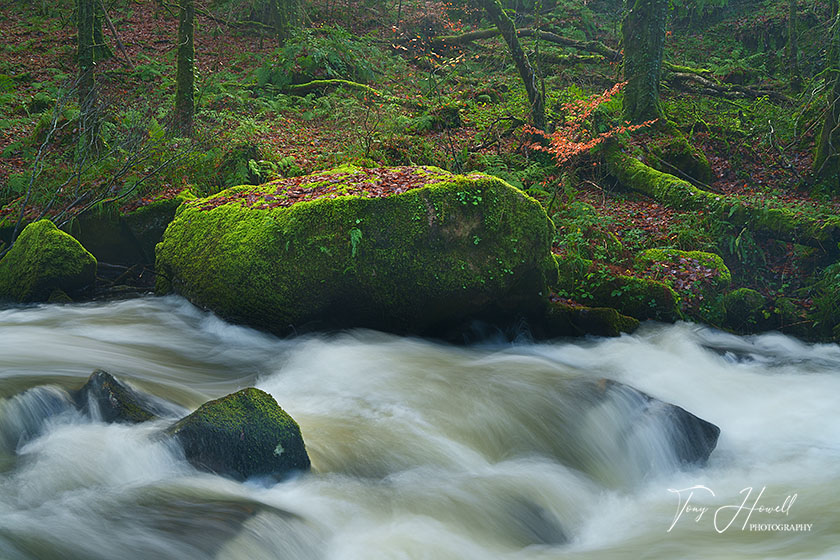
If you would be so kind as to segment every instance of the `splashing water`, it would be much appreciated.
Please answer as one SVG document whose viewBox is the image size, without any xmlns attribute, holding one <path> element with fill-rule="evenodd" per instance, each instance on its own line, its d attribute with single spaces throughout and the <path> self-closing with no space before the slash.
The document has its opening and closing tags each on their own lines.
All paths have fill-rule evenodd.
<svg viewBox="0 0 840 560">
<path fill-rule="evenodd" d="M 634 336 L 547 343 L 483 344 L 461 348 L 367 331 L 283 340 L 223 321 L 171 296 L 102 304 L 13 308 L 0 313 L 0 558 L 85 558 L 481 559 L 652 558 L 840 558 L 840 520 L 835 495 L 840 476 L 840 417 L 834 400 L 840 389 L 840 349 L 835 345 L 807 345 L 778 334 L 741 338 L 688 324 L 646 326 Z M 194 470 L 170 441 L 154 437 L 176 417 L 133 426 L 97 422 L 75 410 L 70 394 L 98 367 L 134 387 L 188 408 L 252 384 L 269 392 L 300 424 L 314 471 L 278 484 L 260 479 L 241 483 Z M 673 427 L 632 387 L 689 411 L 722 428 L 718 446 L 705 466 L 685 466 L 675 451 Z"/>
</svg>

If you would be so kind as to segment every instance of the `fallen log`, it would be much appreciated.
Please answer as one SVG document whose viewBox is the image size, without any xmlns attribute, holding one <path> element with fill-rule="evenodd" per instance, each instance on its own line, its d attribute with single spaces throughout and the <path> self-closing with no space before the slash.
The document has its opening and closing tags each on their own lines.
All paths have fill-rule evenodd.
<svg viewBox="0 0 840 560">
<path fill-rule="evenodd" d="M 713 95 L 717 94 L 729 98 L 744 98 L 755 99 L 766 96 L 777 102 L 792 105 L 795 101 L 787 96 L 774 90 L 756 89 L 734 84 L 721 84 L 706 78 L 696 73 L 678 72 L 671 72 L 666 76 L 666 80 L 673 82 L 675 81 L 681 84 L 695 84 L 701 88 L 701 92 Z"/>
<path fill-rule="evenodd" d="M 565 37 L 552 32 L 532 29 L 519 29 L 516 34 L 520 37 L 535 37 L 551 43 L 601 55 L 609 60 L 621 60 L 621 52 L 598 41 L 582 41 Z M 439 36 L 428 39 L 428 44 L 434 48 L 444 48 L 465 45 L 478 40 L 499 36 L 499 31 L 495 29 L 484 29 L 457 35 Z"/>
<path fill-rule="evenodd" d="M 615 176 L 621 184 L 678 210 L 702 210 L 722 220 L 737 226 L 746 228 L 758 235 L 818 248 L 830 254 L 837 254 L 840 241 L 840 218 L 832 216 L 821 219 L 797 215 L 795 211 L 788 208 L 759 208 L 748 205 L 738 197 L 708 192 L 672 175 L 658 171 L 646 165 L 632 154 L 625 152 L 618 143 L 611 143 L 605 147 L 605 158 L 609 172 Z"/>
</svg>

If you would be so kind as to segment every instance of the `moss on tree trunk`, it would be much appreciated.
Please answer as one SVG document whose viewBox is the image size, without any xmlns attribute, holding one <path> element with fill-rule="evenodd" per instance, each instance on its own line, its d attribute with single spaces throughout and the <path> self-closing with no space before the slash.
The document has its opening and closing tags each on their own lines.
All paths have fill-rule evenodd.
<svg viewBox="0 0 840 560">
<path fill-rule="evenodd" d="M 77 59 L 79 71 L 77 94 L 81 113 L 80 120 L 80 137 L 84 149 L 95 146 L 98 128 L 97 102 L 95 87 L 94 65 L 95 49 L 95 0 L 77 0 Z"/>
<path fill-rule="evenodd" d="M 624 21 L 622 30 L 624 51 L 624 73 L 627 84 L 625 89 L 624 108 L 625 118 L 634 123 L 638 123 L 659 118 L 663 115 L 659 97 L 659 91 L 666 26 L 668 0 L 636 0 Z"/>
<path fill-rule="evenodd" d="M 798 29 L 798 21 L 797 0 L 789 0 L 788 40 L 787 50 L 787 54 L 790 77 L 790 83 L 791 89 L 795 92 L 800 91 L 802 86 L 802 79 L 799 67 Z"/>
<path fill-rule="evenodd" d="M 818 141 L 813 165 L 815 173 L 823 180 L 835 189 L 840 190 L 840 16 L 836 16 L 830 34 L 830 40 L 827 53 L 830 84 L 829 99 L 824 122 Z"/>
<path fill-rule="evenodd" d="M 499 0 L 482 0 L 482 5 L 491 20 L 499 30 L 508 45 L 510 52 L 526 90 L 530 105 L 530 115 L 533 126 L 540 129 L 544 129 L 544 106 L 545 102 L 543 94 L 540 89 L 537 76 L 519 42 L 516 29 L 513 22 L 505 13 Z"/>
<path fill-rule="evenodd" d="M 195 61 L 194 40 L 194 0 L 180 0 L 178 39 L 174 128 L 180 133 L 187 136 L 193 135 L 193 119 L 195 110 L 194 91 L 194 65 Z"/>
</svg>

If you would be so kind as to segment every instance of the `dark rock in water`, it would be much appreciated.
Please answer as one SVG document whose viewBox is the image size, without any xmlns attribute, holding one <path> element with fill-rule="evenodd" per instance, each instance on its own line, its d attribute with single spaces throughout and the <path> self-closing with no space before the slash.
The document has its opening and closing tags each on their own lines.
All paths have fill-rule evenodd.
<svg viewBox="0 0 840 560">
<path fill-rule="evenodd" d="M 84 386 L 76 393 L 74 400 L 81 411 L 106 422 L 138 423 L 156 419 L 162 416 L 170 416 L 179 414 L 181 410 L 174 406 L 148 395 L 139 392 L 119 381 L 110 374 L 102 370 L 97 370 L 88 379 Z"/>
<path fill-rule="evenodd" d="M 684 464 L 705 464 L 711 453 L 715 449 L 720 432 L 719 427 L 698 417 L 678 406 L 664 402 L 632 387 L 610 380 L 602 380 L 598 385 L 605 397 L 619 400 L 632 401 L 639 411 L 637 422 L 655 422 L 664 429 L 674 454 L 678 461 Z"/>
<path fill-rule="evenodd" d="M 268 475 L 281 477 L 294 471 L 310 469 L 310 463 L 298 425 L 288 414 L 283 411 L 271 395 L 256 388 L 249 388 L 206 403 L 168 429 L 167 433 L 176 437 L 184 448 L 186 458 L 197 468 L 241 480 L 254 476 Z"/>
</svg>

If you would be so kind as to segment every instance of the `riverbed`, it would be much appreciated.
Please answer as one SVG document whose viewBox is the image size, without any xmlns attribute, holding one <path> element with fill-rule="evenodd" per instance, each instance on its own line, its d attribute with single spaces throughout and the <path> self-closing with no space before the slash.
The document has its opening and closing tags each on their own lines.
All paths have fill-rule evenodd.
<svg viewBox="0 0 840 560">
<path fill-rule="evenodd" d="M 282 339 L 223 321 L 177 297 L 147 297 L 117 302 L 19 307 L 0 310 L 0 557 L 7 559 L 219 558 L 224 559 L 505 559 L 840 558 L 840 412 L 840 346 L 807 344 L 776 333 L 742 338 L 693 324 L 645 324 L 635 335 L 544 342 L 488 336 L 465 347 L 362 330 Z M 299 423 L 314 470 L 283 481 L 256 479 L 241 483 L 193 469 L 173 443 L 157 435 L 176 418 L 209 400 L 251 385 L 267 391 Z M 611 379 L 681 407 L 721 428 L 719 443 L 704 466 L 680 464 L 655 428 L 638 429 L 631 411 L 616 403 L 582 404 L 580 386 Z M 104 369 L 132 386 L 175 404 L 173 417 L 138 425 L 107 424 L 53 404 L 52 395 L 79 387 L 95 369 Z"/>
</svg>

